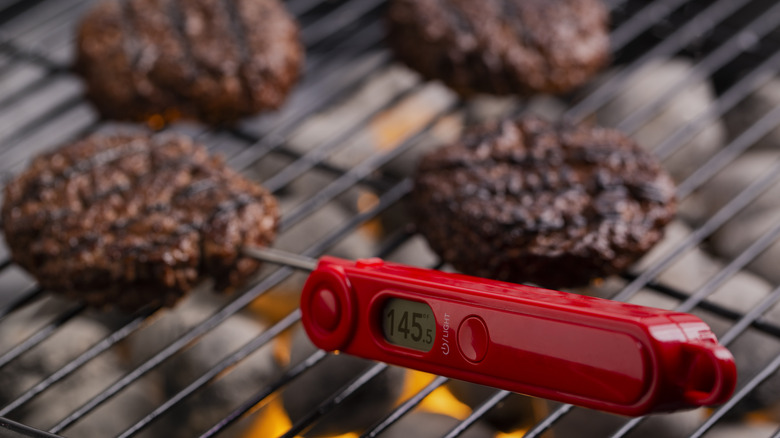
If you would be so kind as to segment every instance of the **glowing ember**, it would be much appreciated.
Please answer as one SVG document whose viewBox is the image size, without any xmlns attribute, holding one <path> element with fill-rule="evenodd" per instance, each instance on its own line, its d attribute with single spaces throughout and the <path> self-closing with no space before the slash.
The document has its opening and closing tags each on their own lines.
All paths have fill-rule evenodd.
<svg viewBox="0 0 780 438">
<path fill-rule="evenodd" d="M 446 387 L 441 386 L 434 391 L 420 403 L 419 409 L 429 412 L 444 414 L 460 420 L 465 419 L 471 412 L 471 408 L 460 402 Z M 419 392 L 435 378 L 434 375 L 417 371 L 410 370 L 407 375 L 404 391 L 399 400 L 405 400 Z"/>
<path fill-rule="evenodd" d="M 277 437 L 287 432 L 292 426 L 291 422 L 284 410 L 281 403 L 280 399 L 274 399 L 259 411 L 244 435 L 245 438 L 256 438 Z"/>
<path fill-rule="evenodd" d="M 375 207 L 379 202 L 379 198 L 375 193 L 367 191 L 362 191 L 358 197 L 356 203 L 357 210 L 362 213 Z M 366 222 L 359 227 L 361 231 L 371 238 L 378 239 L 383 235 L 383 227 L 380 219 L 373 219 Z"/>
<path fill-rule="evenodd" d="M 155 131 L 162 130 L 166 125 L 182 118 L 181 112 L 177 109 L 173 108 L 170 108 L 165 110 L 162 114 L 154 114 L 150 116 L 146 119 L 146 123 L 149 128 Z"/>
<path fill-rule="evenodd" d="M 274 399 L 263 408 L 256 416 L 252 423 L 243 435 L 244 438 L 260 438 L 277 437 L 283 435 L 293 426 L 283 407 L 280 399 Z M 335 436 L 323 437 L 324 438 L 357 438 L 360 436 L 355 433 L 350 433 Z"/>
<path fill-rule="evenodd" d="M 376 117 L 371 123 L 371 130 L 375 137 L 376 147 L 380 150 L 391 150 L 412 134 L 420 129 L 433 118 L 439 109 L 426 102 L 424 94 L 416 94 Z"/>
<path fill-rule="evenodd" d="M 156 114 L 149 117 L 146 122 L 150 129 L 155 130 L 153 131 L 158 131 L 164 128 L 166 124 L 165 118 L 162 115 Z"/>
<path fill-rule="evenodd" d="M 284 318 L 298 307 L 300 303 L 300 290 L 296 291 L 281 287 L 273 289 L 267 293 L 253 301 L 248 307 L 249 310 L 263 318 L 264 321 L 274 324 Z"/>
</svg>

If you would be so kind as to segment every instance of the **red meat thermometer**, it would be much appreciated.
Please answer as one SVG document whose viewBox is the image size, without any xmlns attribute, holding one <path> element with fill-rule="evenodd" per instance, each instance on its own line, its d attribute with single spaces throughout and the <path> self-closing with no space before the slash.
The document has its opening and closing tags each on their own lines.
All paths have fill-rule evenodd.
<svg viewBox="0 0 780 438">
<path fill-rule="evenodd" d="M 720 345 L 708 326 L 694 315 L 562 292 L 391 263 L 375 258 L 353 261 L 323 256 L 314 267 L 298 260 L 298 266 L 312 269 L 301 295 L 302 322 L 309 337 L 318 348 L 330 351 L 336 350 L 356 356 L 521 393 L 623 415 L 634 416 L 722 403 L 730 397 L 736 384 L 736 366 L 730 351 Z M 266 260 L 290 264 L 292 255 L 283 260 L 269 256 L 267 249 L 247 251 Z"/>
</svg>

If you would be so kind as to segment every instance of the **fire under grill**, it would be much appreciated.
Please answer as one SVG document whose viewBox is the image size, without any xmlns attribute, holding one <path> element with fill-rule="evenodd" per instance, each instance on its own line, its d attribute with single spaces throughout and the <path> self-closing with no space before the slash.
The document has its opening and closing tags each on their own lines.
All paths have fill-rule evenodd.
<svg viewBox="0 0 780 438">
<path fill-rule="evenodd" d="M 695 313 L 711 324 L 722 342 L 734 350 L 740 374 L 737 390 L 729 402 L 714 409 L 628 419 L 494 390 L 479 390 L 438 377 L 375 363 L 358 363 L 314 349 L 301 340 L 297 300 L 306 272 L 267 263 L 254 283 L 230 296 L 216 296 L 205 285 L 176 307 L 133 315 L 99 313 L 46 293 L 9 260 L 7 248 L 0 246 L 0 436 L 336 436 L 581 436 L 719 436 L 780 437 L 780 388 L 775 380 L 780 361 L 780 313 L 773 308 L 780 296 L 780 107 L 780 5 L 768 0 L 611 0 L 613 67 L 580 91 L 563 98 L 461 100 L 437 83 L 426 83 L 394 61 L 383 41 L 383 0 L 288 0 L 285 5 L 299 18 L 308 55 L 303 80 L 281 111 L 249 119 L 230 129 L 210 130 L 196 123 L 175 123 L 162 129 L 187 133 L 223 156 L 231 166 L 263 184 L 279 198 L 283 213 L 277 247 L 309 258 L 329 254 L 351 259 L 376 256 L 412 265 L 446 270 L 411 227 L 403 202 L 411 189 L 410 172 L 419 155 L 455 137 L 464 123 L 527 111 L 578 122 L 597 120 L 636 137 L 662 159 L 678 183 L 679 219 L 670 226 L 664 241 L 627 274 L 597 282 L 587 292 L 604 297 Z M 133 125 L 100 120 L 83 97 L 83 84 L 70 70 L 75 25 L 93 0 L 0 0 L 0 177 L 6 180 L 23 169 L 33 155 L 89 133 L 141 129 Z"/>
</svg>

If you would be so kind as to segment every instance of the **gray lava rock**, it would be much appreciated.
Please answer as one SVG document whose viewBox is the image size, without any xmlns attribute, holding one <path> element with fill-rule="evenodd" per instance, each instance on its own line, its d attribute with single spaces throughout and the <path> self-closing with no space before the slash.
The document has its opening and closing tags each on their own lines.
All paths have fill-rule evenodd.
<svg viewBox="0 0 780 438">
<path fill-rule="evenodd" d="M 412 73 L 398 66 L 393 66 L 371 77 L 361 88 L 357 89 L 347 98 L 343 100 L 338 104 L 330 106 L 327 110 L 311 117 L 297 129 L 288 142 L 290 148 L 301 153 L 305 153 L 325 139 L 342 132 L 349 127 L 354 125 L 368 113 L 380 108 L 398 94 L 420 81 Z"/>
<path fill-rule="evenodd" d="M 552 430 L 555 437 L 568 437 L 587 438 L 608 437 L 618 430 L 628 419 L 624 417 L 609 414 L 597 411 L 580 408 L 575 408 L 555 424 Z M 648 416 L 629 436 L 633 438 L 656 438 L 660 437 L 669 438 L 685 437 L 699 425 L 706 417 L 704 409 Z"/>
<path fill-rule="evenodd" d="M 559 120 L 566 111 L 567 107 L 562 101 L 552 96 L 539 95 L 529 99 L 525 103 L 524 113 L 534 114 L 546 120 Z"/>
<path fill-rule="evenodd" d="M 466 101 L 465 111 L 465 124 L 477 124 L 499 119 L 519 107 L 517 98 L 510 96 L 477 95 L 470 98 Z M 556 98 L 550 98 L 551 101 Z"/>
<path fill-rule="evenodd" d="M 303 219 L 279 235 L 273 246 L 288 251 L 298 253 L 318 242 L 353 218 L 339 202 L 330 202 L 314 211 Z M 336 245 L 328 249 L 328 254 L 339 257 L 351 259 L 370 257 L 375 252 L 376 242 L 367 234 L 358 229 L 339 239 Z M 282 218 L 291 205 L 298 205 L 301 197 L 282 203 Z"/>
<path fill-rule="evenodd" d="M 454 114 L 445 117 L 439 121 L 429 135 L 403 152 L 397 157 L 388 162 L 382 169 L 390 175 L 401 178 L 409 177 L 413 175 L 422 157 L 444 145 L 456 141 L 463 129 L 463 116 L 460 114 Z"/>
<path fill-rule="evenodd" d="M 730 310 L 742 313 L 746 313 L 755 306 L 772 290 L 772 286 L 764 279 L 745 270 L 738 272 L 723 283 L 707 300 Z"/>
<path fill-rule="evenodd" d="M 307 432 L 305 436 L 320 436 L 335 435 L 368 428 L 385 416 L 395 404 L 401 392 L 405 376 L 405 370 L 397 367 L 389 367 L 356 392 L 339 406 L 328 413 Z M 282 394 L 284 407 L 294 424 L 347 384 L 372 366 L 374 362 L 347 355 L 330 355 L 321 362 L 291 382 Z M 296 364 L 315 352 L 316 348 L 308 339 L 304 331 L 301 327 L 294 335 L 291 352 L 291 364 Z"/>
<path fill-rule="evenodd" d="M 696 247 L 675 258 L 671 266 L 664 270 L 655 281 L 679 290 L 689 293 L 702 284 L 721 269 L 720 265 L 714 262 L 712 258 L 698 247 Z M 664 259 L 681 244 L 683 240 L 691 234 L 691 229 L 681 221 L 675 221 L 667 225 L 663 239 L 633 267 L 631 271 L 641 272 L 655 265 Z"/>
<path fill-rule="evenodd" d="M 724 121 L 728 130 L 730 138 L 736 138 L 744 131 L 752 126 L 755 122 L 780 105 L 780 79 L 775 77 L 770 80 L 751 93 L 743 100 L 735 106 L 724 115 Z M 778 125 L 765 136 L 756 143 L 755 147 L 769 149 L 776 149 L 780 148 L 780 125 Z"/>
<path fill-rule="evenodd" d="M 401 263 L 424 268 L 429 268 L 438 262 L 439 258 L 432 251 L 422 236 L 415 234 L 394 251 L 385 257 L 385 260 Z"/>
<path fill-rule="evenodd" d="M 388 163 L 383 169 L 393 176 L 406 177 L 412 176 L 422 157 L 444 145 L 455 142 L 461 135 L 464 125 L 470 125 L 505 118 L 518 109 L 520 105 L 516 98 L 511 98 L 480 95 L 468 101 L 463 114 L 456 114 L 445 117 L 438 123 L 429 136 Z M 564 112 L 566 107 L 559 99 L 549 96 L 537 96 L 522 102 L 523 114 L 534 114 L 548 120 L 557 120 Z"/>
<path fill-rule="evenodd" d="M 646 64 L 623 84 L 615 98 L 598 110 L 596 114 L 601 124 L 608 126 L 616 126 L 634 112 L 652 103 L 668 89 L 692 74 L 692 62 L 680 58 L 668 60 L 657 60 Z M 641 145 L 649 150 L 653 150 L 679 129 L 693 121 L 713 105 L 714 93 L 712 86 L 705 78 L 691 85 L 686 87 L 669 100 L 654 117 L 652 116 L 634 133 L 627 133 Z M 726 138 L 725 128 L 720 120 L 715 120 L 663 162 L 665 167 L 677 181 L 681 181 L 721 148 Z M 611 79 L 611 75 L 607 74 L 595 83 L 606 83 Z"/>
<path fill-rule="evenodd" d="M 719 229 L 712 237 L 712 243 L 715 250 L 719 255 L 730 258 L 735 257 L 751 244 L 758 240 L 760 236 L 780 221 L 780 205 L 778 207 L 740 220 L 734 219 Z M 776 284 L 780 282 L 780 272 L 778 268 L 780 261 L 780 240 L 775 240 L 766 251 L 760 254 L 748 265 L 748 269 L 760 275 Z"/>
<path fill-rule="evenodd" d="M 425 412 L 413 412 L 406 415 L 380 435 L 381 438 L 437 438 L 445 435 L 459 423 L 457 419 L 445 415 Z M 489 438 L 494 436 L 495 431 L 481 422 L 477 422 L 460 435 L 461 438 Z"/>
<path fill-rule="evenodd" d="M 661 272 L 654 281 L 684 293 L 691 294 L 708 281 L 725 267 L 725 263 L 704 251 L 699 247 L 694 247 L 675 259 L 670 267 Z M 765 280 L 746 271 L 740 271 L 729 278 L 706 299 L 734 311 L 746 312 L 770 292 L 771 286 Z M 677 220 L 667 226 L 665 238 L 633 267 L 638 273 L 657 263 L 680 245 L 691 233 L 690 227 Z M 672 308 L 678 303 L 656 292 L 646 290 L 644 294 L 639 294 L 630 302 L 662 308 Z M 657 297 L 654 301 L 650 296 Z"/>
<path fill-rule="evenodd" d="M 175 407 L 160 420 L 154 432 L 172 437 L 187 437 L 196 436 L 215 424 L 232 409 L 277 377 L 281 372 L 273 357 L 271 342 L 257 350 L 221 376 Z M 265 330 L 266 326 L 255 317 L 240 313 L 232 316 L 205 335 L 189 348 L 175 355 L 160 366 L 151 377 L 164 389 L 167 397 L 171 397 Z M 188 330 L 216 312 L 224 298 L 210 296 L 212 291 L 201 291 L 171 310 L 165 312 L 162 316 L 129 340 L 131 355 L 137 361 L 144 360 L 177 339 Z"/>
<path fill-rule="evenodd" d="M 32 289 L 35 285 L 35 280 L 25 271 L 16 265 L 12 265 L 0 272 L 0 308 L 4 308 L 22 297 L 28 291 Z M 8 255 L 0 255 L 6 257 Z"/>
<path fill-rule="evenodd" d="M 508 432 L 533 423 L 533 413 L 532 398 L 518 394 L 511 394 L 484 415 L 483 420 L 487 423 L 499 430 Z M 458 380 L 450 380 L 447 385 L 453 395 L 465 404 L 473 408 L 482 403 L 495 394 L 498 390 L 494 388 Z"/>
<path fill-rule="evenodd" d="M 736 437 L 743 438 L 766 438 L 771 436 L 777 430 L 778 426 L 777 424 L 744 424 L 722 423 L 717 423 L 706 435 L 707 438 L 732 438 Z"/>
<path fill-rule="evenodd" d="M 439 84 L 429 84 L 373 118 L 367 125 L 367 129 L 363 130 L 344 144 L 328 161 L 345 168 L 349 168 L 375 155 L 385 153 L 399 146 L 432 121 L 455 101 L 455 96 L 448 90 Z M 440 131 L 448 127 L 437 126 Z M 360 109 L 365 112 L 364 108 Z"/>
<path fill-rule="evenodd" d="M 5 405 L 53 373 L 110 334 L 110 330 L 86 314 L 78 316 L 64 324 L 50 337 L 3 368 L 0 374 L 0 405 Z M 110 349 L 92 360 L 9 415 L 11 419 L 45 430 L 50 428 L 125 374 L 127 367 L 117 349 Z M 147 382 L 142 380 L 135 383 L 64 431 L 64 435 L 90 437 L 115 436 L 138 420 L 162 400 L 162 394 Z M 52 299 L 46 299 L 13 314 L 4 320 L 0 328 L 0 352 L 4 352 L 25 339 L 67 308 L 68 302 Z"/>
<path fill-rule="evenodd" d="M 718 211 L 768 170 L 780 157 L 780 150 L 778 151 L 761 151 L 745 153 L 732 162 L 724 169 L 707 182 L 694 194 L 706 208 L 702 213 L 708 218 Z M 778 182 L 740 212 L 735 220 L 740 221 L 757 213 L 780 206 L 780 182 Z"/>
</svg>

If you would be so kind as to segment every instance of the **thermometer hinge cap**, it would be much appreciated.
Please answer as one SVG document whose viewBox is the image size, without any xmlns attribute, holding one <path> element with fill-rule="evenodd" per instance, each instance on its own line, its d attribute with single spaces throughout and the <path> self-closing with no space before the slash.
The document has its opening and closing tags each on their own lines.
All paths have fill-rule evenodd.
<svg viewBox="0 0 780 438">
<path fill-rule="evenodd" d="M 308 278 L 302 290 L 301 301 L 302 323 L 309 337 L 317 347 L 327 351 L 342 350 L 350 341 L 354 333 L 357 318 L 354 294 L 351 284 L 342 267 L 337 265 L 320 265 Z"/>
</svg>

